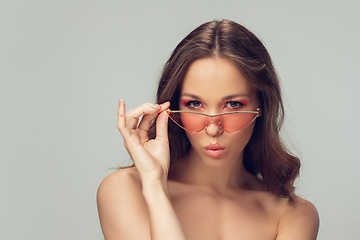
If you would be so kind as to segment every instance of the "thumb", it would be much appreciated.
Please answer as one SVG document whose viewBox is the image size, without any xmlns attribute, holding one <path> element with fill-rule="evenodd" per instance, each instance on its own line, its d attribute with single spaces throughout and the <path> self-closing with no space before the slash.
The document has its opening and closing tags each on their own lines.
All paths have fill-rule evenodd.
<svg viewBox="0 0 360 240">
<path fill-rule="evenodd" d="M 159 140 L 163 141 L 167 143 L 168 143 L 168 115 L 166 111 L 162 111 L 158 116 L 157 118 L 156 125 L 156 139 Z"/>
</svg>

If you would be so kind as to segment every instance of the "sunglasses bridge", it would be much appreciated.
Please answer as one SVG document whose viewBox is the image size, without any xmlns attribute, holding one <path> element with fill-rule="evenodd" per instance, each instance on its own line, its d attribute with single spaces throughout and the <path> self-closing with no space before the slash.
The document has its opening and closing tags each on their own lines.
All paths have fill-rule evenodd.
<svg viewBox="0 0 360 240">
<path fill-rule="evenodd" d="M 214 124 L 223 131 L 224 131 L 223 127 L 221 123 L 221 121 L 215 121 L 211 120 L 215 117 L 218 117 L 218 115 L 211 116 L 207 115 L 207 117 L 209 117 L 211 121 L 207 122 L 204 123 L 205 126 L 204 127 L 202 130 L 204 130 L 205 128 L 205 130 L 212 124 Z"/>
</svg>

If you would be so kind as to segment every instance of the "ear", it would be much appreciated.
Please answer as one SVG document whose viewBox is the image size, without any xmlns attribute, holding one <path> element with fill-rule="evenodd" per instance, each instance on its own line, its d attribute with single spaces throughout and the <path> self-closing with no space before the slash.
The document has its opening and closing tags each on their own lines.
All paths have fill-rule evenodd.
<svg viewBox="0 0 360 240">
<path fill-rule="evenodd" d="M 260 117 L 262 114 L 262 112 L 260 108 L 258 107 L 257 109 L 258 113 L 257 117 Z"/>
</svg>

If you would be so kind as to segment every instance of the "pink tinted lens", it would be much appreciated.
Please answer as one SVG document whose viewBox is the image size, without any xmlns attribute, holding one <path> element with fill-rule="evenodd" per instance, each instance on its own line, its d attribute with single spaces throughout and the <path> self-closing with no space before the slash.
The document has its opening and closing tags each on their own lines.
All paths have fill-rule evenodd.
<svg viewBox="0 0 360 240">
<path fill-rule="evenodd" d="M 170 112 L 169 116 L 175 123 L 183 128 L 188 131 L 192 132 L 196 132 L 200 131 L 204 128 L 205 128 L 210 118 L 207 116 L 195 113 L 183 112 Z"/>
<path fill-rule="evenodd" d="M 213 116 L 212 121 L 216 123 L 220 122 L 221 126 L 225 131 L 230 132 L 236 132 L 241 130 L 245 128 L 256 118 L 257 114 L 258 113 L 249 113 L 243 112 L 241 113 L 231 113 L 214 117 Z"/>
<path fill-rule="evenodd" d="M 193 113 L 182 112 L 181 114 L 180 112 L 180 117 L 183 128 L 184 128 L 189 131 L 193 132 L 197 132 L 201 130 L 206 127 L 206 126 L 209 122 L 209 117 L 204 115 Z"/>
</svg>

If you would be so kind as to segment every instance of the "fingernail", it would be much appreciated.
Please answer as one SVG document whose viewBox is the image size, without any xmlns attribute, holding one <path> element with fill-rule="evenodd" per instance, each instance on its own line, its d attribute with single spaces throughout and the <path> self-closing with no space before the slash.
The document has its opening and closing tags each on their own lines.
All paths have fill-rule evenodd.
<svg viewBox="0 0 360 240">
<path fill-rule="evenodd" d="M 119 108 L 120 106 L 123 101 L 121 98 L 119 101 Z"/>
<path fill-rule="evenodd" d="M 157 109 L 161 106 L 157 104 L 154 104 L 149 106 L 154 109 Z"/>
</svg>

